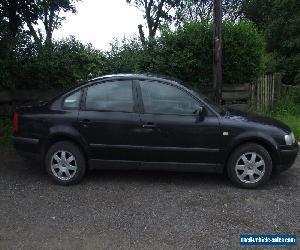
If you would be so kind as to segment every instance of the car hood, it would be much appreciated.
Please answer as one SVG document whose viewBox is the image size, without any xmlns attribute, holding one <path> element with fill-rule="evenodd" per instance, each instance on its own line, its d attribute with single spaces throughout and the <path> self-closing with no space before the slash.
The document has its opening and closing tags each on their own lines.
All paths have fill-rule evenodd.
<svg viewBox="0 0 300 250">
<path fill-rule="evenodd" d="M 258 123 L 262 125 L 264 125 L 273 126 L 281 129 L 288 133 L 292 132 L 291 131 L 291 129 L 285 124 L 275 119 L 261 115 L 255 113 L 237 110 L 232 108 L 229 108 L 228 110 L 227 119 L 237 120 L 243 122 L 249 122 Z"/>
</svg>

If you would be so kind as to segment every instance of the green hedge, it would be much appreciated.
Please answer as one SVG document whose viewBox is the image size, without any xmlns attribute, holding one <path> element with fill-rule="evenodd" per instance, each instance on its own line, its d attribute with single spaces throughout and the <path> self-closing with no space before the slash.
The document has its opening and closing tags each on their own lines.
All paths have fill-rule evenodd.
<svg viewBox="0 0 300 250">
<path fill-rule="evenodd" d="M 2 86 L 13 85 L 17 88 L 24 88 L 28 89 L 33 88 L 64 88 L 76 84 L 78 81 L 105 74 L 107 65 L 107 59 L 104 53 L 95 49 L 90 45 L 85 45 L 78 41 L 73 37 L 60 41 L 56 41 L 51 45 L 37 46 L 33 44 L 28 44 L 19 51 L 14 62 L 7 64 L 8 60 L 1 62 L 0 60 L 0 68 L 9 75 L 9 71 L 13 77 L 9 84 L 3 81 L 1 83 Z"/>
<path fill-rule="evenodd" d="M 14 60 L 0 51 L 0 64 L 0 85 L 7 87 L 14 86 L 18 88 L 62 88 L 75 84 L 80 80 L 85 80 L 100 75 L 111 73 L 145 73 L 160 74 L 178 78 L 188 83 L 201 87 L 212 83 L 212 24 L 207 22 L 192 22 L 184 24 L 174 31 L 167 29 L 162 30 L 160 37 L 144 45 L 136 38 L 113 42 L 110 50 L 105 53 L 95 49 L 90 45 L 84 45 L 73 37 L 65 40 L 55 42 L 50 46 L 37 46 L 25 39 L 19 44 Z M 263 38 L 250 22 L 241 22 L 237 23 L 225 22 L 223 26 L 223 54 L 224 84 L 231 84 L 246 83 L 255 80 L 263 70 L 263 63 L 265 56 L 265 46 Z"/>
<path fill-rule="evenodd" d="M 144 47 L 136 39 L 128 40 L 124 40 L 120 43 L 114 44 L 110 53 L 110 70 L 113 72 L 144 72 L 161 74 L 176 77 L 191 84 L 195 84 L 199 86 L 210 84 L 212 83 L 212 24 L 205 22 L 193 22 L 191 23 L 186 23 L 175 31 L 167 30 L 163 30 L 160 38 Z M 253 24 L 249 22 L 241 22 L 237 23 L 229 22 L 225 22 L 223 26 L 223 76 L 225 84 L 235 84 L 252 82 L 260 75 L 264 68 L 265 48 L 264 38 L 259 34 Z"/>
</svg>

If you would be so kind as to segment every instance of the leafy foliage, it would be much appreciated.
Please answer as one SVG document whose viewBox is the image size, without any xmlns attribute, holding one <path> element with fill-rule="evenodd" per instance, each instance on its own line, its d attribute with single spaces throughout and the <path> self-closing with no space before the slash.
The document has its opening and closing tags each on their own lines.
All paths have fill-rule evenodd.
<svg viewBox="0 0 300 250">
<path fill-rule="evenodd" d="M 175 23 L 180 24 L 184 21 L 203 21 L 212 20 L 213 16 L 213 0 L 182 0 L 177 4 L 176 8 Z M 236 21 L 240 17 L 241 13 L 241 8 L 243 0 L 223 0 L 222 3 L 223 20 Z"/>
<path fill-rule="evenodd" d="M 252 23 L 246 22 L 235 23 L 229 22 L 225 22 L 223 32 L 224 46 L 224 60 L 223 66 L 224 74 L 224 82 L 227 83 L 234 84 L 252 82 L 256 80 L 259 75 L 263 72 L 264 67 L 265 45 L 264 39 L 260 33 L 256 29 Z"/>
<path fill-rule="evenodd" d="M 11 120 L 9 119 L 2 120 L 1 118 L 0 123 L 0 146 L 11 146 L 11 141 L 12 127 Z"/>
<path fill-rule="evenodd" d="M 97 56 L 88 45 L 83 50 L 79 43 L 74 45 L 74 41 L 70 41 L 52 44 L 52 37 L 53 31 L 59 27 L 64 19 L 61 13 L 69 11 L 74 13 L 76 10 L 74 4 L 77 0 L 2 0 L 0 7 L 0 86 L 14 88 L 22 86 L 39 86 L 47 84 L 51 85 L 58 82 L 57 76 L 51 76 L 51 74 L 58 73 L 60 64 L 64 64 L 61 70 L 65 68 L 66 72 L 71 71 L 75 74 L 75 70 L 71 67 L 67 68 L 68 62 L 74 62 L 75 59 L 71 52 L 66 56 L 63 54 L 66 44 L 73 49 L 76 47 L 79 51 L 86 51 L 89 55 L 93 57 Z M 62 72 L 60 81 L 68 84 L 71 79 L 66 79 Z M 44 27 L 44 31 L 40 29 L 36 29 L 38 23 L 42 23 Z"/>
<path fill-rule="evenodd" d="M 120 43 L 115 43 L 109 54 L 111 64 L 109 68 L 112 72 L 144 72 L 160 74 L 178 78 L 188 83 L 199 86 L 210 85 L 212 81 L 212 25 L 208 22 L 189 22 L 173 31 L 169 29 L 162 30 L 161 37 L 152 42 L 151 46 L 144 47 L 137 39 L 124 40 Z M 264 47 L 265 45 L 262 37 L 251 23 L 245 22 L 236 23 L 230 22 L 226 22 L 223 27 L 224 37 L 224 59 L 223 63 L 224 71 L 224 80 L 225 84 L 232 84 L 243 83 L 255 80 L 263 69 Z"/>
<path fill-rule="evenodd" d="M 44 40 L 49 43 L 52 41 L 52 35 L 54 30 L 60 27 L 61 23 L 65 18 L 60 13 L 70 11 L 74 14 L 76 11 L 74 3 L 79 0 L 34 0 L 30 1 L 26 0 L 3 0 L 0 6 L 0 23 L 1 31 L 5 29 L 12 38 L 21 33 L 25 31 L 34 39 L 36 43 L 40 43 Z M 39 21 L 44 25 L 44 30 L 41 30 L 41 28 L 35 29 Z"/>
<path fill-rule="evenodd" d="M 290 93 L 277 99 L 274 106 L 269 115 L 289 125 L 289 126 L 292 130 L 294 133 L 297 140 L 300 141 L 300 86 L 296 86 L 294 90 Z"/>
<path fill-rule="evenodd" d="M 14 75 L 13 83 L 16 88 L 61 88 L 76 84 L 79 80 L 85 80 L 105 73 L 106 62 L 107 60 L 104 53 L 95 49 L 90 45 L 85 45 L 76 40 L 73 36 L 70 38 L 65 40 L 54 42 L 50 45 L 36 46 L 34 43 L 20 52 L 14 64 L 16 68 L 13 75 Z M 4 85 L 4 80 L 1 84 Z"/>
<path fill-rule="evenodd" d="M 154 38 L 159 27 L 162 23 L 164 21 L 169 21 L 173 18 L 170 14 L 171 9 L 175 7 L 180 1 L 178 0 L 126 0 L 127 3 L 132 4 L 143 12 L 144 12 L 147 23 L 149 33 L 148 34 L 149 39 L 153 39 Z"/>
<path fill-rule="evenodd" d="M 14 49 L 7 49 L 10 43 L 4 39 L 0 39 L 0 54 L 4 56 L 0 58 L 0 85 L 4 87 L 27 88 L 53 88 L 69 86 L 80 80 L 84 80 L 94 76 L 109 73 L 128 73 L 132 72 L 160 74 L 178 78 L 188 83 L 201 87 L 212 84 L 212 24 L 208 21 L 201 22 L 187 22 L 177 28 L 173 31 L 166 27 L 161 32 L 161 37 L 154 39 L 149 39 L 146 44 L 142 43 L 139 38 L 125 39 L 111 43 L 111 51 L 104 53 L 95 49 L 90 45 L 84 45 L 72 37 L 66 40 L 41 44 L 33 41 L 30 32 L 18 32 Z M 264 43 L 262 37 L 251 23 L 247 22 L 224 22 L 223 32 L 224 42 L 224 59 L 223 63 L 224 73 L 223 78 L 225 84 L 232 84 L 243 83 L 255 80 L 262 70 L 264 55 Z M 6 51 L 14 51 L 13 56 Z"/>
<path fill-rule="evenodd" d="M 254 22 L 257 26 L 264 34 L 266 39 L 268 51 L 272 54 L 273 61 L 271 61 L 272 66 L 271 68 L 275 66 L 275 70 L 284 73 L 283 81 L 287 84 L 295 84 L 300 83 L 300 28 L 300 0 L 268 0 L 264 1 L 256 0 L 246 0 L 243 5 L 243 12 L 246 18 Z"/>
<path fill-rule="evenodd" d="M 79 0 L 37 0 L 37 10 L 38 20 L 41 20 L 44 26 L 46 37 L 45 35 L 45 40 L 47 43 L 51 43 L 52 39 L 52 35 L 54 31 L 60 27 L 62 22 L 66 18 L 63 16 L 61 16 L 61 12 L 69 12 L 76 13 L 75 5 L 74 4 Z M 30 30 L 33 36 L 37 36 L 33 33 L 37 33 L 36 32 L 34 28 Z M 30 27 L 31 24 L 28 21 L 27 24 Z"/>
</svg>

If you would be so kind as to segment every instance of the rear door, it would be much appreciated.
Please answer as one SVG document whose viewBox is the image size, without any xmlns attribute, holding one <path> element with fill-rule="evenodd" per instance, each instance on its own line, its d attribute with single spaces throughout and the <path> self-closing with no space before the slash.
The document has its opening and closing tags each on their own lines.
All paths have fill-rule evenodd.
<svg viewBox="0 0 300 250">
<path fill-rule="evenodd" d="M 115 160 L 119 160 L 132 161 L 136 160 L 136 155 L 133 149 L 136 144 L 137 132 L 140 127 L 140 118 L 137 110 L 136 93 L 132 80 L 111 80 L 97 83 L 86 88 L 84 94 L 83 107 L 79 114 L 79 125 L 81 133 L 88 144 L 89 145 L 92 159 Z"/>
<path fill-rule="evenodd" d="M 142 112 L 141 116 L 142 130 L 140 137 L 147 149 L 144 158 L 149 162 L 195 163 L 206 165 L 215 166 L 218 161 L 219 156 L 220 134 L 220 129 L 218 116 L 208 110 L 203 120 L 199 120 L 197 112 L 204 104 L 188 92 L 178 86 L 164 82 L 144 80 L 139 82 L 139 95 L 142 100 Z"/>
</svg>

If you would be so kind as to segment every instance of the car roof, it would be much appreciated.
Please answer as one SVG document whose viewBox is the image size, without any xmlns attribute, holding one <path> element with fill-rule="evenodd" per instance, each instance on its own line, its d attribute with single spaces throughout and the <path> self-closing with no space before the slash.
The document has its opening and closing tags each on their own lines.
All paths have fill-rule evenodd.
<svg viewBox="0 0 300 250">
<path fill-rule="evenodd" d="M 187 84 L 186 84 L 179 80 L 171 77 L 166 76 L 162 76 L 150 74 L 137 74 L 129 73 L 127 74 L 117 74 L 105 75 L 101 76 L 88 80 L 78 82 L 76 85 L 66 89 L 61 93 L 50 99 L 51 103 L 52 102 L 58 98 L 67 94 L 71 92 L 76 91 L 79 89 L 84 88 L 94 83 L 97 83 L 101 81 L 110 80 L 130 79 L 131 80 L 140 80 L 161 81 L 170 83 L 174 85 L 182 88 L 182 87 L 189 91 L 191 90 L 191 86 Z"/>
<path fill-rule="evenodd" d="M 85 81 L 78 82 L 77 85 L 71 87 L 67 89 L 61 93 L 50 99 L 48 103 L 52 103 L 63 96 L 67 95 L 72 92 L 74 92 L 80 89 L 87 87 L 92 84 L 107 80 L 119 80 L 121 79 L 140 80 L 161 81 L 169 83 L 178 87 L 183 88 L 190 92 L 192 88 L 187 84 L 186 84 L 179 80 L 171 77 L 158 75 L 148 74 L 137 74 L 129 73 L 127 74 L 117 74 L 105 75 L 101 76 Z"/>
<path fill-rule="evenodd" d="M 88 81 L 92 81 L 101 80 L 107 78 L 120 78 L 137 79 L 145 79 L 154 78 L 167 80 L 170 79 L 169 77 L 157 75 L 151 74 L 137 74 L 130 73 L 126 74 L 114 74 L 106 75 L 94 78 Z"/>
<path fill-rule="evenodd" d="M 103 80 L 123 79 L 140 80 L 150 80 L 155 81 L 153 80 L 168 82 L 178 86 L 183 86 L 189 89 L 192 87 L 176 78 L 162 75 L 146 74 L 112 74 L 110 75 L 106 75 L 98 77 L 92 79 L 81 83 L 80 86 L 85 85 L 95 82 Z"/>
</svg>

